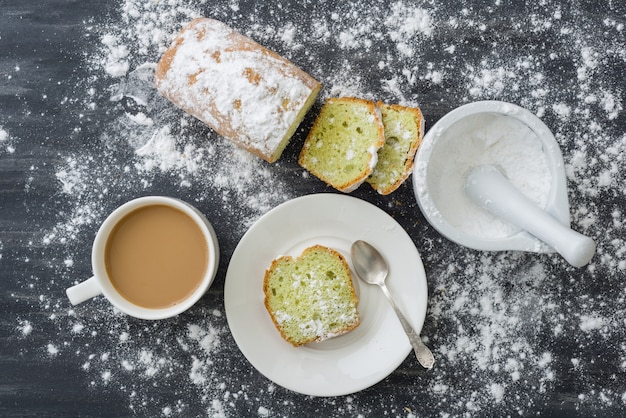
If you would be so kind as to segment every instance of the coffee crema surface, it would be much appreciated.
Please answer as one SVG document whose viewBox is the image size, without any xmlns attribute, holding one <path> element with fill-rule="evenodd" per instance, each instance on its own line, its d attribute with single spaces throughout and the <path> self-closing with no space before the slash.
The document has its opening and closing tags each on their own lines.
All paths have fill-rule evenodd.
<svg viewBox="0 0 626 418">
<path fill-rule="evenodd" d="M 128 214 L 118 222 L 110 234 L 106 243 L 105 256 L 106 271 L 113 286 L 124 298 L 134 304 L 145 308 L 156 309 L 169 307 L 185 300 L 195 291 L 202 282 L 207 271 L 209 254 L 207 241 L 201 229 L 193 219 L 182 211 L 169 206 L 156 204 L 139 208 Z"/>
</svg>

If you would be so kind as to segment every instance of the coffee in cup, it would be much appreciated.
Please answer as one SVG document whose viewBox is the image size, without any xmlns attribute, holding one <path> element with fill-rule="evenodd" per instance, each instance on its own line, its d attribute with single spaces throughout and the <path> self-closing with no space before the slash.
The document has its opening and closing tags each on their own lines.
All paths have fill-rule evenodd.
<svg viewBox="0 0 626 418">
<path fill-rule="evenodd" d="M 213 281 L 219 260 L 219 250 L 214 230 L 206 218 L 190 205 L 177 199 L 155 196 L 151 196 L 133 200 L 123 205 L 111 214 L 102 225 L 95 239 L 92 253 L 93 277 L 66 290 L 71 302 L 77 304 L 99 294 L 104 294 L 110 302 L 127 314 L 144 319 L 158 319 L 173 316 L 189 308 L 203 295 Z"/>
</svg>

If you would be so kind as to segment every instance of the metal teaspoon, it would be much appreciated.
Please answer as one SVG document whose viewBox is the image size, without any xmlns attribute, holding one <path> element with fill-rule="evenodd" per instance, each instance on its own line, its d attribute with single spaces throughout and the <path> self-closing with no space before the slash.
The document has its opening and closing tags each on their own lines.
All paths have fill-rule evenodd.
<svg viewBox="0 0 626 418">
<path fill-rule="evenodd" d="M 395 303 L 388 289 L 385 284 L 385 280 L 388 274 L 388 266 L 381 254 L 371 245 L 364 241 L 358 240 L 353 243 L 351 247 L 351 255 L 353 264 L 358 277 L 363 281 L 369 284 L 374 284 L 379 286 L 388 299 L 400 321 L 409 339 L 419 363 L 425 368 L 432 369 L 434 362 L 434 356 L 427 346 L 422 342 L 420 337 L 415 331 Z"/>
</svg>

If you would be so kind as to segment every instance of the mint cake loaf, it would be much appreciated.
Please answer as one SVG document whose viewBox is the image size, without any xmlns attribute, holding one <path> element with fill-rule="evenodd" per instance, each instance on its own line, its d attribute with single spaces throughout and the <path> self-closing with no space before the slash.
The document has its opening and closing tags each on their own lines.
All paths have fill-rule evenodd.
<svg viewBox="0 0 626 418">
<path fill-rule="evenodd" d="M 334 249 L 319 245 L 315 245 L 304 250 L 300 257 L 283 256 L 272 261 L 271 266 L 265 271 L 264 282 L 265 306 L 281 336 L 295 347 L 312 342 L 320 342 L 349 332 L 360 324 L 360 318 L 356 308 L 358 302 L 353 285 L 350 269 L 344 257 Z"/>
<path fill-rule="evenodd" d="M 424 120 L 420 109 L 398 105 L 389 105 L 379 102 L 377 105 L 381 112 L 384 128 L 385 144 L 378 150 L 378 161 L 372 173 L 366 180 L 379 194 L 386 195 L 396 190 L 408 177 L 412 170 L 415 155 L 424 133 Z"/>
<path fill-rule="evenodd" d="M 278 160 L 302 119 L 315 101 L 322 86 L 319 82 L 289 61 L 219 21 L 207 18 L 196 18 L 186 25 L 160 59 L 155 70 L 155 83 L 159 92 L 180 108 L 204 122 L 219 134 L 269 162 Z"/>
<path fill-rule="evenodd" d="M 377 162 L 379 149 L 384 143 L 384 128 L 380 113 L 375 104 L 371 101 L 355 98 L 346 97 L 328 99 L 323 106 L 305 141 L 299 157 L 299 164 L 324 182 L 340 191 L 348 193 L 359 187 L 372 172 Z"/>
</svg>

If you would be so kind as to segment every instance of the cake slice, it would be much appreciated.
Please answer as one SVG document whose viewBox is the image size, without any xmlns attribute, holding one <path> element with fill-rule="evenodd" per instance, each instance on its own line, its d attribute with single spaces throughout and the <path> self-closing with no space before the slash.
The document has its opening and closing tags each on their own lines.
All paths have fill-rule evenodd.
<svg viewBox="0 0 626 418">
<path fill-rule="evenodd" d="M 375 104 L 368 100 L 346 97 L 328 99 L 323 106 L 304 144 L 299 157 L 299 164 L 321 180 L 340 191 L 348 193 L 356 189 L 371 173 L 377 162 L 379 148 L 385 143 L 384 129 L 380 113 Z"/>
<path fill-rule="evenodd" d="M 396 190 L 409 176 L 412 170 L 415 154 L 423 136 L 424 128 L 424 120 L 420 109 L 398 105 L 389 105 L 379 102 L 378 107 L 381 111 L 384 128 L 385 142 L 384 146 L 378 150 L 378 161 L 372 173 L 366 180 L 379 194 L 386 195 Z"/>
<path fill-rule="evenodd" d="M 315 245 L 304 250 L 298 258 L 283 256 L 272 261 L 271 266 L 265 271 L 264 282 L 265 306 L 281 336 L 295 347 L 312 342 L 319 342 L 349 332 L 361 323 L 357 310 L 357 299 L 352 282 L 350 269 L 344 257 L 334 249 L 319 245 Z"/>
<path fill-rule="evenodd" d="M 219 134 L 269 162 L 278 160 L 301 121 L 316 99 L 321 87 L 319 82 L 282 56 L 264 47 L 219 21 L 207 18 L 196 18 L 186 25 L 160 59 L 155 70 L 155 83 L 159 92 L 180 108 L 204 122 Z"/>
</svg>

